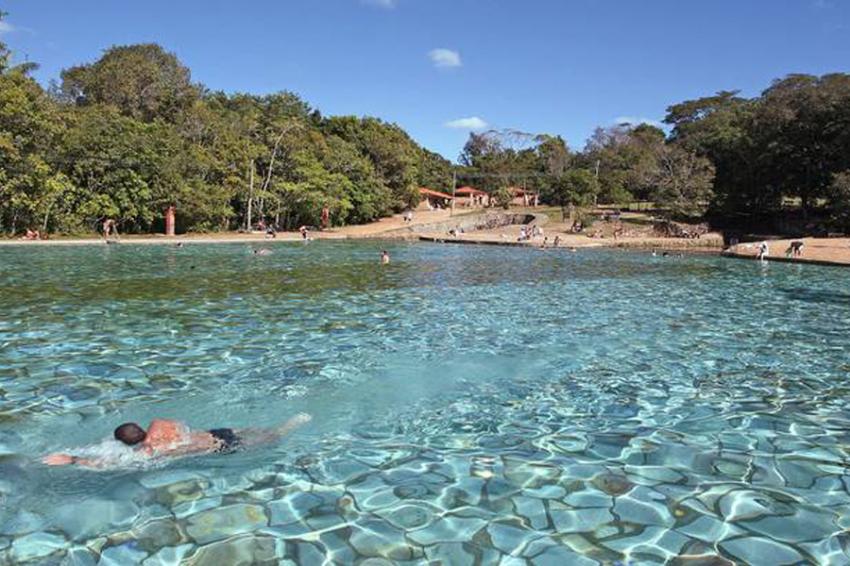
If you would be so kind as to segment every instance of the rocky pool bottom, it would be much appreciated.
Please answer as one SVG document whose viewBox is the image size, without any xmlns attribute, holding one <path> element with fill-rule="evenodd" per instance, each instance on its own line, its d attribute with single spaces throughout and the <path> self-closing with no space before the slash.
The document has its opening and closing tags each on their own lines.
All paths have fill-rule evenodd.
<svg viewBox="0 0 850 566">
<path fill-rule="evenodd" d="M 244 245 L 148 249 L 0 250 L 0 563 L 67 564 L 424 564 L 746 564 L 848 564 L 850 412 L 847 403 L 849 285 L 844 270 L 784 265 L 762 266 L 707 257 L 665 258 L 622 252 L 539 252 L 532 250 L 391 244 L 392 265 L 376 265 L 380 244 L 323 243 L 271 246 L 274 254 L 259 259 Z M 120 421 L 178 417 L 197 427 L 270 425 L 300 411 L 313 413 L 314 422 L 273 448 L 187 459 L 154 468 L 99 472 L 40 466 L 38 454 L 99 441 Z"/>
</svg>

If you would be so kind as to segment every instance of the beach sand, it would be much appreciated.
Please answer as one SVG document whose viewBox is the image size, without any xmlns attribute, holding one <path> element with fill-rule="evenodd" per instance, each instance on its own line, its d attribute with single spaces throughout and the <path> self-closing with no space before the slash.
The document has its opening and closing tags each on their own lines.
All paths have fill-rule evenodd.
<svg viewBox="0 0 850 566">
<path fill-rule="evenodd" d="M 850 265 L 850 238 L 799 238 L 797 239 L 768 240 L 769 250 L 768 260 L 835 265 Z M 759 242 L 737 244 L 723 253 L 728 256 L 750 259 L 755 259 L 758 253 Z M 792 241 L 804 241 L 801 257 L 786 258 L 785 253 Z"/>
</svg>

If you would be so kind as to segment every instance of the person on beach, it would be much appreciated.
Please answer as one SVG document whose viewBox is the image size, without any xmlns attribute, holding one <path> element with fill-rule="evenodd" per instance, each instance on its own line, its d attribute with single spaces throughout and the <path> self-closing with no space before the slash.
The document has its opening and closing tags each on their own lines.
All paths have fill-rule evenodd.
<svg viewBox="0 0 850 566">
<path fill-rule="evenodd" d="M 268 429 L 250 428 L 243 429 L 221 428 L 204 431 L 194 431 L 180 421 L 164 419 L 154 419 L 146 430 L 134 422 L 123 423 L 114 430 L 113 437 L 124 445 L 131 447 L 136 460 L 154 460 L 202 454 L 229 454 L 241 449 L 276 442 L 300 426 L 309 422 L 313 418 L 305 413 L 300 413 L 278 427 Z M 106 469 L 116 467 L 122 461 L 117 452 L 112 458 L 102 452 L 96 455 L 88 456 L 69 453 L 54 453 L 43 457 L 42 463 L 52 466 L 75 465 L 95 469 Z"/>
<path fill-rule="evenodd" d="M 302 240 L 308 240 L 309 235 L 308 230 L 306 226 L 302 225 L 299 230 L 301 234 L 302 238 Z"/>
<path fill-rule="evenodd" d="M 553 247 L 557 248 L 558 246 L 559 248 L 560 240 L 560 236 L 558 235 L 556 235 L 553 242 Z"/>
<path fill-rule="evenodd" d="M 801 257 L 804 244 L 804 241 L 792 241 L 787 249 L 785 253 L 786 258 L 791 256 L 795 257 Z"/>
<path fill-rule="evenodd" d="M 118 237 L 117 225 L 114 219 L 110 218 L 104 219 L 102 230 L 103 228 L 103 237 L 108 240 L 111 236 Z"/>
<path fill-rule="evenodd" d="M 769 253 L 769 247 L 767 241 L 763 241 L 759 244 L 757 256 L 757 259 L 761 261 L 765 261 Z"/>
<path fill-rule="evenodd" d="M 389 253 L 385 250 L 384 249 L 381 253 L 381 263 L 384 264 L 389 264 L 390 262 L 390 258 Z"/>
</svg>

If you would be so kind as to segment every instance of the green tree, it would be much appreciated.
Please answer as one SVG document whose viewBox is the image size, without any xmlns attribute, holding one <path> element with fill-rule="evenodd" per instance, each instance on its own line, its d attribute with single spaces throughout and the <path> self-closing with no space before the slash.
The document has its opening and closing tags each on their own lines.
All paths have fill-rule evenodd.
<svg viewBox="0 0 850 566">
<path fill-rule="evenodd" d="M 542 195 L 545 201 L 561 206 L 562 217 L 565 221 L 568 216 L 568 209 L 587 207 L 593 203 L 598 191 L 598 185 L 593 172 L 586 169 L 571 169 L 561 175 L 553 176 L 547 184 Z"/>
<path fill-rule="evenodd" d="M 657 169 L 653 176 L 652 183 L 655 187 L 653 195 L 656 204 L 675 216 L 698 217 L 704 214 L 713 195 L 714 167 L 708 159 L 673 145 L 663 146 L 658 156 Z"/>
<path fill-rule="evenodd" d="M 154 43 L 111 47 L 96 63 L 73 67 L 63 71 L 61 77 L 61 92 L 65 99 L 81 106 L 97 104 L 113 105 L 126 116 L 145 121 L 150 121 L 159 118 L 173 120 L 198 97 L 198 88 L 191 84 L 189 69 L 181 64 L 175 55 L 167 52 Z"/>
</svg>

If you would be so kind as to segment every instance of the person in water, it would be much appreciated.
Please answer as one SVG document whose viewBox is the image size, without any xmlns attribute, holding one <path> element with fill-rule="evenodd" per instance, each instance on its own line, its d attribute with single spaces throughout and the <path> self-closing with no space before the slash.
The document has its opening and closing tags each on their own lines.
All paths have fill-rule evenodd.
<svg viewBox="0 0 850 566">
<path fill-rule="evenodd" d="M 389 253 L 385 250 L 381 252 L 381 263 L 384 264 L 389 264 L 390 262 L 390 258 Z"/>
<path fill-rule="evenodd" d="M 194 431 L 180 421 L 164 419 L 154 419 L 146 430 L 134 422 L 124 423 L 117 427 L 113 432 L 114 439 L 132 448 L 135 456 L 152 460 L 202 454 L 229 454 L 244 448 L 276 442 L 300 426 L 309 422 L 313 418 L 305 413 L 300 413 L 278 427 L 270 429 L 247 428 L 243 429 L 219 428 L 206 431 Z M 104 456 L 83 457 L 65 453 L 54 453 L 44 457 L 41 462 L 52 466 L 75 465 L 96 469 L 112 468 L 116 463 Z"/>
</svg>

